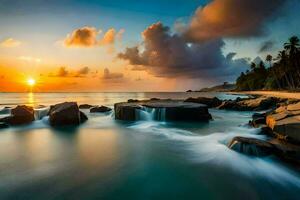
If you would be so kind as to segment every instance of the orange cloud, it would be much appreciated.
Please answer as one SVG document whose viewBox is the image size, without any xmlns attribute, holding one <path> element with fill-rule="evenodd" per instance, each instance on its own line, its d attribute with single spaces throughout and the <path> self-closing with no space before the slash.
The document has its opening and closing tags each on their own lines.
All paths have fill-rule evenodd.
<svg viewBox="0 0 300 200">
<path fill-rule="evenodd" d="M 106 79 L 111 79 L 109 80 L 114 79 L 123 79 L 124 77 L 125 76 L 121 73 L 114 72 L 110 72 L 108 68 L 105 68 L 104 70 L 103 77 L 101 78 Z"/>
<path fill-rule="evenodd" d="M 49 77 L 73 77 L 75 78 L 80 77 L 84 77 L 90 73 L 91 71 L 89 67 L 83 67 L 76 71 L 75 70 L 71 71 L 67 69 L 67 67 L 62 66 L 61 68 L 60 66 L 56 73 L 51 73 L 50 72 Z"/>
<path fill-rule="evenodd" d="M 96 28 L 87 26 L 85 27 L 74 30 L 71 34 L 70 33 L 64 41 L 64 44 L 68 47 L 72 46 L 85 47 L 91 47 L 97 44 L 97 38 L 98 32 Z"/>
<path fill-rule="evenodd" d="M 4 40 L 0 43 L 1 46 L 10 48 L 12 47 L 16 47 L 21 45 L 21 42 L 15 39 L 11 38 L 8 38 Z"/>
<path fill-rule="evenodd" d="M 86 26 L 75 30 L 70 34 L 68 34 L 64 41 L 65 46 L 68 47 L 94 47 L 99 46 L 114 45 L 116 41 L 117 40 L 121 40 L 123 34 L 125 30 L 121 29 L 118 33 L 114 28 L 109 29 L 108 31 L 104 33 L 102 37 L 101 36 L 102 31 L 98 30 L 94 27 L 92 27 Z"/>
</svg>

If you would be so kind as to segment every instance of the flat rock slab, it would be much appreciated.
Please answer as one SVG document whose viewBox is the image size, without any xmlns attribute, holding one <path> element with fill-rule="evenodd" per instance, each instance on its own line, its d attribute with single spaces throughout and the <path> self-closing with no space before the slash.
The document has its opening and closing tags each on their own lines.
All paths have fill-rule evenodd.
<svg viewBox="0 0 300 200">
<path fill-rule="evenodd" d="M 291 142 L 300 143 L 300 103 L 295 103 L 297 104 L 291 104 L 287 106 L 282 106 L 276 109 L 275 112 L 267 116 L 266 120 L 266 124 L 271 128 L 276 135 L 280 138 L 291 141 Z"/>
<path fill-rule="evenodd" d="M 147 108 L 154 109 L 158 112 L 162 113 L 164 119 L 160 120 L 171 121 L 208 121 L 212 118 L 210 114 L 206 105 L 196 103 L 186 102 L 175 100 L 147 100 L 149 101 L 126 102 L 118 103 L 114 105 L 115 114 L 115 118 L 119 120 L 123 120 L 134 121 L 139 119 L 138 115 L 138 111 Z"/>
</svg>

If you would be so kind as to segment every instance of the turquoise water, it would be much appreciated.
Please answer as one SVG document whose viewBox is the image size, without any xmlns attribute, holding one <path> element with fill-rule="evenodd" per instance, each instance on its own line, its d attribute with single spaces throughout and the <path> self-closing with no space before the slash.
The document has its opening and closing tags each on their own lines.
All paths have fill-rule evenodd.
<svg viewBox="0 0 300 200">
<path fill-rule="evenodd" d="M 76 128 L 60 129 L 50 128 L 46 118 L 36 121 L 30 125 L 0 130 L 0 199 L 297 199 L 300 191 L 300 174 L 296 171 L 272 157 L 256 158 L 240 154 L 230 150 L 226 146 L 233 137 L 237 135 L 265 139 L 265 136 L 258 134 L 259 130 L 245 126 L 251 116 L 252 112 L 235 112 L 210 109 L 214 120 L 209 123 L 170 123 L 147 120 L 133 123 L 120 122 L 113 119 L 113 112 L 105 114 L 91 114 L 86 110 L 89 120 L 84 124 Z M 89 93 L 11 94 L 5 93 L 0 95 L 0 102 L 1 106 L 16 104 L 47 105 L 60 102 L 73 100 L 83 103 L 112 106 L 116 102 L 132 99 L 147 99 L 152 97 L 181 99 L 191 96 L 218 96 L 222 98 L 235 98 L 236 96 L 222 94 L 200 93 Z"/>
</svg>

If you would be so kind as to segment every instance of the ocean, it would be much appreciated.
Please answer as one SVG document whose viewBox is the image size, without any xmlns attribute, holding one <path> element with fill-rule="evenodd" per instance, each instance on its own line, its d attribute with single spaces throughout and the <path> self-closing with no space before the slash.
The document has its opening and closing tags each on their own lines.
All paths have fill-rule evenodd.
<svg viewBox="0 0 300 200">
<path fill-rule="evenodd" d="M 58 128 L 51 128 L 46 117 L 24 126 L 19 126 L 0 130 L 0 199 L 55 199 L 59 200 L 76 199 L 140 199 L 144 200 L 153 199 L 288 199 L 295 199 L 300 193 L 300 173 L 294 169 L 272 156 L 259 158 L 244 155 L 231 150 L 226 146 L 234 136 L 242 136 L 267 139 L 265 135 L 260 135 L 258 129 L 248 127 L 247 124 L 253 113 L 209 109 L 214 119 L 208 123 L 176 123 L 160 121 L 154 121 L 150 119 L 133 122 L 114 121 L 114 113 L 98 114 L 83 110 L 90 120 L 78 127 Z M 135 99 L 163 98 L 184 99 L 191 97 L 205 96 L 210 97 L 216 96 L 222 99 L 233 99 L 239 96 L 220 93 L 173 93 L 168 93 L 0 93 L 0 107 L 11 106 L 22 104 L 35 106 L 42 105 L 48 106 L 57 103 L 68 101 L 113 107 L 114 103 Z M 3 112 L 0 117 L 8 115 Z"/>
</svg>

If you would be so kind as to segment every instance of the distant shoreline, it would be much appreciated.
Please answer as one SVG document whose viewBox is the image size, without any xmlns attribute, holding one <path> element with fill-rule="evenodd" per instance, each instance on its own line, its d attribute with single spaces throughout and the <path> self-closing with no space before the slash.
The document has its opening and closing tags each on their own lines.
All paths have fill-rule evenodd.
<svg viewBox="0 0 300 200">
<path fill-rule="evenodd" d="M 232 94 L 239 94 L 252 95 L 256 95 L 269 96 L 281 98 L 287 98 L 300 99 L 300 92 L 296 92 L 280 91 L 236 91 L 232 92 L 227 92 L 225 93 Z"/>
</svg>

